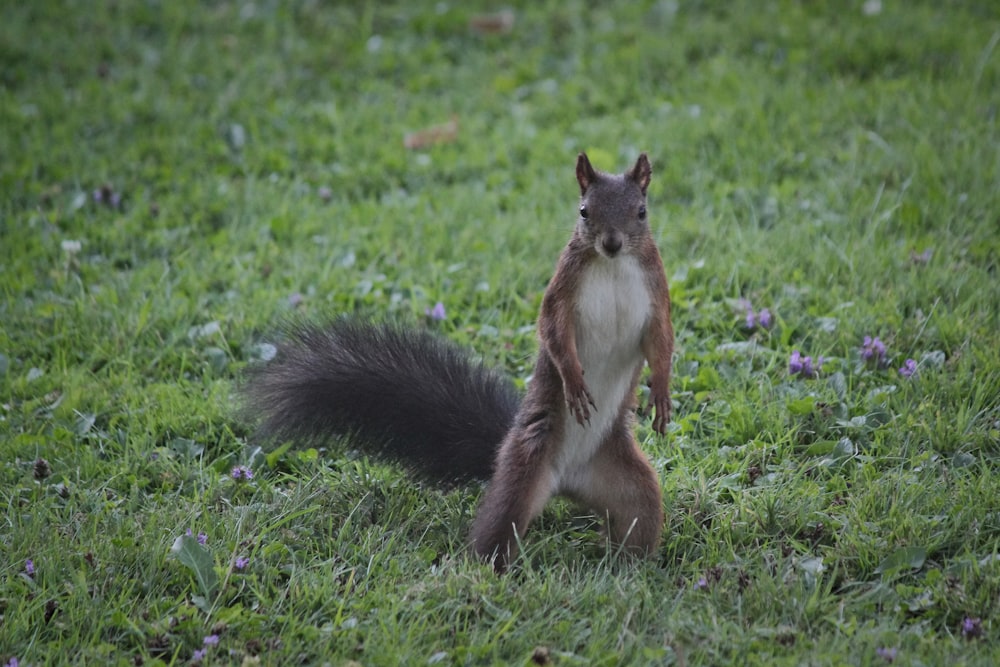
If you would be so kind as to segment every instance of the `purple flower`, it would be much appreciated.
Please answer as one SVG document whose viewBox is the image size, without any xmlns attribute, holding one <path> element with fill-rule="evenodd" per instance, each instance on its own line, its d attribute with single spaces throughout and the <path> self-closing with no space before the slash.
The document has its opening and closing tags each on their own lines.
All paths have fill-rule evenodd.
<svg viewBox="0 0 1000 667">
<path fill-rule="evenodd" d="M 812 356 L 802 356 L 798 350 L 793 350 L 789 362 L 789 374 L 794 375 L 798 374 L 805 378 L 810 378 L 814 377 L 822 367 L 823 361 L 822 355 L 816 359 L 814 367 Z"/>
<path fill-rule="evenodd" d="M 287 300 L 290 307 L 296 307 L 302 303 L 303 297 L 301 293 L 297 292 L 294 292 L 289 295 Z"/>
<path fill-rule="evenodd" d="M 982 636 L 983 632 L 980 618 L 965 617 L 961 625 L 961 635 L 967 639 L 974 639 Z"/>
<path fill-rule="evenodd" d="M 877 365 L 884 363 L 886 352 L 886 347 L 882 341 L 877 337 L 865 336 L 863 340 L 863 344 L 861 350 L 861 356 L 867 362 L 873 362 Z"/>
<path fill-rule="evenodd" d="M 708 588 L 708 582 L 705 576 L 699 578 L 697 582 L 693 585 L 696 590 L 703 590 Z"/>
<path fill-rule="evenodd" d="M 881 647 L 876 649 L 876 655 L 884 660 L 889 663 L 893 663 L 897 656 L 897 649 L 893 647 Z"/>
<path fill-rule="evenodd" d="M 26 559 L 25 564 L 25 574 L 29 577 L 35 577 L 35 566 L 32 559 Z"/>
<path fill-rule="evenodd" d="M 121 195 L 113 189 L 110 184 L 104 184 L 99 188 L 95 189 L 92 194 L 94 202 L 100 204 L 102 203 L 112 208 L 119 208 L 121 201 Z"/>
<path fill-rule="evenodd" d="M 747 329 L 752 330 L 758 327 L 769 330 L 773 323 L 772 315 L 768 308 L 764 308 L 757 312 L 755 312 L 750 301 L 745 299 L 740 299 L 738 303 L 745 311 L 745 325 Z"/>
<path fill-rule="evenodd" d="M 333 195 L 333 190 L 328 186 L 320 186 L 317 191 L 317 193 L 320 199 L 325 202 L 330 201 Z"/>
<path fill-rule="evenodd" d="M 6 663 L 5 667 L 19 667 L 19 661 L 17 657 L 11 657 L 9 661 Z"/>
<path fill-rule="evenodd" d="M 789 362 L 789 374 L 796 374 L 801 373 L 803 366 L 800 352 L 797 350 L 793 350 Z"/>
<path fill-rule="evenodd" d="M 917 362 L 912 359 L 907 359 L 904 363 L 904 365 L 898 369 L 899 374 L 904 377 L 908 378 L 912 377 L 917 370 Z"/>
<path fill-rule="evenodd" d="M 242 556 L 235 559 L 234 565 L 235 569 L 240 570 L 244 570 L 248 566 L 250 558 L 246 557 L 242 557 Z"/>
<path fill-rule="evenodd" d="M 443 303 L 438 301 L 433 308 L 425 310 L 425 315 L 431 319 L 437 321 L 441 321 L 446 319 L 446 311 Z"/>
<path fill-rule="evenodd" d="M 198 649 L 193 652 L 191 660 L 199 662 L 205 659 L 207 653 L 207 649 Z"/>
<path fill-rule="evenodd" d="M 206 545 L 208 537 L 206 533 L 198 531 L 200 532 L 197 535 L 197 542 L 201 545 Z M 185 534 L 190 537 L 194 537 L 192 529 L 188 528 Z"/>
<path fill-rule="evenodd" d="M 216 634 L 210 634 L 212 635 L 205 636 L 203 640 L 203 644 L 205 647 L 216 646 L 219 644 L 219 636 Z"/>
<path fill-rule="evenodd" d="M 913 264 L 918 265 L 925 265 L 932 259 L 933 252 L 929 247 L 919 254 L 914 250 L 910 250 L 910 259 Z"/>
<path fill-rule="evenodd" d="M 231 475 L 234 480 L 241 481 L 248 481 L 253 479 L 253 471 L 247 466 L 240 465 L 232 468 Z"/>
</svg>

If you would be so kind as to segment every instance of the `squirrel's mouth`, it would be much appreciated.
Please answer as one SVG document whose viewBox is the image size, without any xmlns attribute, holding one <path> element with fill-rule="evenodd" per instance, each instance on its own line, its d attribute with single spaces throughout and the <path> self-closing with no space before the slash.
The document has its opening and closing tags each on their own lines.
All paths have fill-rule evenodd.
<svg viewBox="0 0 1000 667">
<path fill-rule="evenodd" d="M 618 232 L 609 232 L 599 236 L 595 243 L 595 247 L 598 253 L 608 258 L 613 258 L 622 253 L 625 246 L 625 240 L 624 235 Z"/>
</svg>

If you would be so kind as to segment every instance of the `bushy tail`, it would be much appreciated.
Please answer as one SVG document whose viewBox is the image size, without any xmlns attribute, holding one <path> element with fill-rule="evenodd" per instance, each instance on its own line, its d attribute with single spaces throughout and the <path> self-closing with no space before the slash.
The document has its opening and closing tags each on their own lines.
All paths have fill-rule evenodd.
<svg viewBox="0 0 1000 667">
<path fill-rule="evenodd" d="M 317 442 L 345 434 L 362 451 L 400 462 L 424 478 L 445 482 L 490 478 L 496 450 L 512 424 L 520 400 L 512 383 L 499 373 L 472 361 L 463 350 L 439 336 L 394 324 L 340 319 L 325 324 L 303 323 L 287 324 L 274 360 L 251 368 L 243 385 L 244 407 L 250 418 L 259 421 L 258 437 L 274 441 Z"/>
</svg>

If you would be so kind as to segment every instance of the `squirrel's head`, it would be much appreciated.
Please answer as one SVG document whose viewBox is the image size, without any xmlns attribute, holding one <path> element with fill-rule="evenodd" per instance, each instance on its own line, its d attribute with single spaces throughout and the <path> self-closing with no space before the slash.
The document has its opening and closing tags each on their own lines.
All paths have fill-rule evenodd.
<svg viewBox="0 0 1000 667">
<path fill-rule="evenodd" d="M 620 254 L 628 254 L 643 239 L 648 237 L 650 232 L 647 221 L 646 194 L 651 176 L 651 166 L 646 153 L 641 153 L 632 169 L 620 175 L 603 173 L 594 169 L 585 153 L 579 153 L 575 172 L 582 192 L 579 211 L 578 232 L 584 239 L 592 243 L 596 252 L 605 257 L 612 258 Z"/>
</svg>

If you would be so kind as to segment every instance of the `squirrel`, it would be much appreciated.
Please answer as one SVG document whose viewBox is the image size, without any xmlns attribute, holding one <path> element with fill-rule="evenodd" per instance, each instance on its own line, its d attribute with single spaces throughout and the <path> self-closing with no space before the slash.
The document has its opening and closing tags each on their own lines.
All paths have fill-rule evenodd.
<svg viewBox="0 0 1000 667">
<path fill-rule="evenodd" d="M 243 386 L 245 412 L 259 423 L 256 438 L 276 440 L 321 440 L 345 435 L 364 452 L 402 463 L 424 478 L 445 483 L 488 480 L 471 528 L 471 550 L 500 573 L 506 570 L 518 553 L 519 540 L 553 495 L 566 496 L 602 516 L 607 537 L 626 552 L 652 556 L 658 546 L 664 521 L 658 475 L 638 446 L 633 431 L 636 392 L 644 359 L 650 367 L 650 402 L 655 411 L 652 427 L 662 435 L 671 417 L 670 382 L 673 346 L 669 291 L 661 258 L 648 225 L 646 194 L 653 170 L 644 152 L 629 171 L 617 176 L 595 170 L 584 152 L 579 154 L 575 170 L 581 193 L 578 221 L 543 297 L 537 327 L 540 351 L 523 399 L 505 376 L 471 359 L 463 349 L 437 335 L 392 323 L 342 318 L 327 323 L 288 323 L 273 361 L 250 368 Z"/>
</svg>

